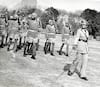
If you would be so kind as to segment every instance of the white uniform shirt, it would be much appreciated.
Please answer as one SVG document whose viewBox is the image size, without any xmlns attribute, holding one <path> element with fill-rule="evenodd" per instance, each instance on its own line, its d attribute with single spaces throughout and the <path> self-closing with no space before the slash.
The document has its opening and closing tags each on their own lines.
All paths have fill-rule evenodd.
<svg viewBox="0 0 100 87">
<path fill-rule="evenodd" d="M 79 40 L 79 39 L 86 40 L 87 40 L 87 39 L 89 36 L 89 34 L 87 30 L 85 29 L 78 29 L 76 37 L 74 43 L 75 44 L 77 45 Z"/>
</svg>

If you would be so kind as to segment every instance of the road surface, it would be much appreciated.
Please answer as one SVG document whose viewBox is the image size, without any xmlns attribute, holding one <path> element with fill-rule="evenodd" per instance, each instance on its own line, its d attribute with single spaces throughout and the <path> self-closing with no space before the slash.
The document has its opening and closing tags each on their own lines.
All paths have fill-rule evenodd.
<svg viewBox="0 0 100 87">
<path fill-rule="evenodd" d="M 61 40 L 60 36 L 57 36 L 56 44 L 55 49 L 55 56 L 52 56 L 48 54 L 46 55 L 44 54 L 43 49 L 44 44 L 45 40 L 43 35 L 41 35 L 40 46 L 39 51 L 37 51 L 37 53 L 36 60 L 31 59 L 30 56 L 24 57 L 23 56 L 23 50 L 20 50 L 20 51 L 16 53 L 16 57 L 14 58 L 12 58 L 11 53 L 6 51 L 6 47 L 2 49 L 0 49 L 0 87 L 100 87 L 100 42 L 95 40 L 89 40 L 89 58 L 87 70 L 87 76 L 89 80 L 90 81 L 86 81 L 82 80 L 75 74 L 72 76 L 68 76 L 66 72 L 58 79 L 56 79 L 61 72 L 63 72 L 63 68 L 66 63 L 72 62 L 72 61 L 75 57 L 75 53 L 73 50 L 72 53 L 71 52 L 70 57 L 67 57 L 63 55 L 62 56 L 58 55 L 56 51 L 60 49 L 59 48 L 61 44 Z M 73 41 L 73 38 L 71 41 L 70 48 L 70 52 L 71 50 L 72 45 Z"/>
</svg>

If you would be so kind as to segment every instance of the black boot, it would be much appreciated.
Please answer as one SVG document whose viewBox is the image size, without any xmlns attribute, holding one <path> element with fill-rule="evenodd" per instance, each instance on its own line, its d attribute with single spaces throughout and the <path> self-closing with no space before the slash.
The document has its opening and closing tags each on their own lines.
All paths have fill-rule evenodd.
<svg viewBox="0 0 100 87">
<path fill-rule="evenodd" d="M 3 48 L 4 46 L 4 36 L 2 34 L 2 38 L 0 47 Z"/>
<path fill-rule="evenodd" d="M 24 51 L 23 56 L 26 57 L 28 48 L 28 44 L 27 42 L 24 46 Z"/>
<path fill-rule="evenodd" d="M 30 57 L 35 60 L 37 58 L 33 55 Z"/>
</svg>

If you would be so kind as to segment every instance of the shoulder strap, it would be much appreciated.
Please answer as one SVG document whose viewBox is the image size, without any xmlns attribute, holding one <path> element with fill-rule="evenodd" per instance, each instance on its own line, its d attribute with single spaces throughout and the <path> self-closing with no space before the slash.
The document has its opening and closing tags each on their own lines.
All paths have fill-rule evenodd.
<svg viewBox="0 0 100 87">
<path fill-rule="evenodd" d="M 81 30 L 84 34 L 87 40 L 88 40 L 88 38 L 86 34 L 87 33 L 85 33 Z"/>
</svg>

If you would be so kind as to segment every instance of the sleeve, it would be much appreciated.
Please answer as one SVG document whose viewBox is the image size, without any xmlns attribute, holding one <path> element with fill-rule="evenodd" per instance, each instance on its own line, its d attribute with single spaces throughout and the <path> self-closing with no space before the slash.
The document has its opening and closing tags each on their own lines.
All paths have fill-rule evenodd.
<svg viewBox="0 0 100 87">
<path fill-rule="evenodd" d="M 77 33 L 74 41 L 74 45 L 77 45 L 78 41 L 80 37 L 80 30 L 77 30 Z"/>
<path fill-rule="evenodd" d="M 47 25 L 46 28 L 46 33 L 50 32 L 49 31 L 49 25 Z"/>
</svg>

